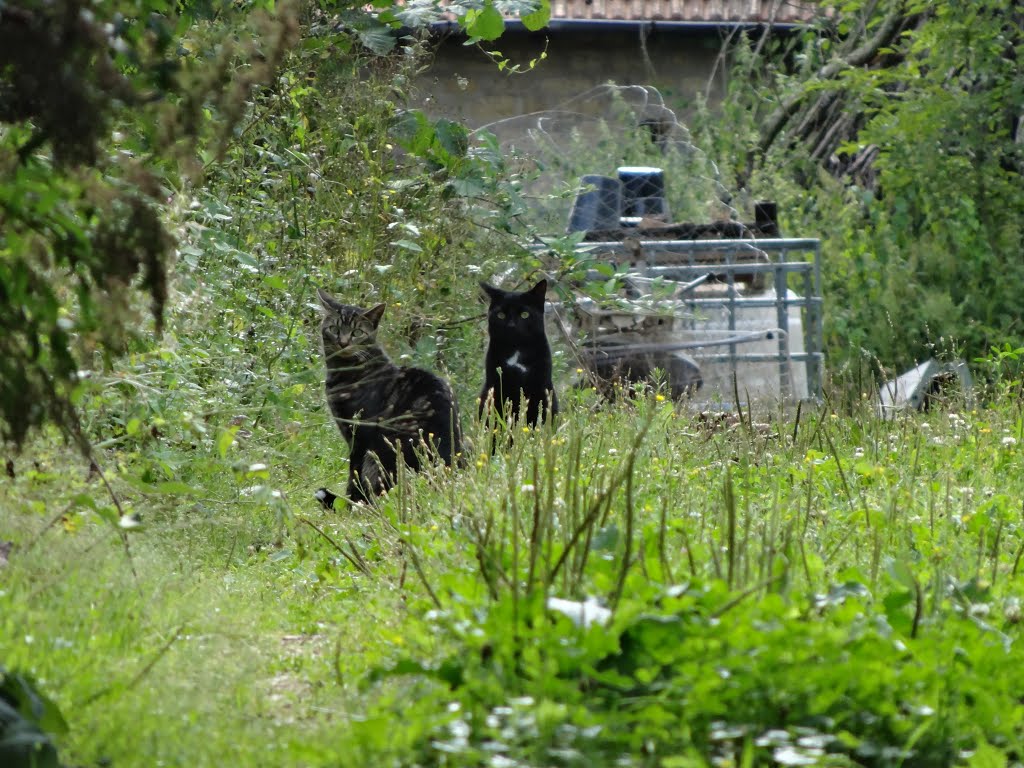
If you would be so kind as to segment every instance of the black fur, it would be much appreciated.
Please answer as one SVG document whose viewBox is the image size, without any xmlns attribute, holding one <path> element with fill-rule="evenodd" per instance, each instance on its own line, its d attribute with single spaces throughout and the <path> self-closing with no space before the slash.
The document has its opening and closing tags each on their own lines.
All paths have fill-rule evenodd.
<svg viewBox="0 0 1024 768">
<path fill-rule="evenodd" d="M 354 502 L 367 501 L 393 487 L 398 467 L 395 446 L 399 446 L 405 464 L 414 471 L 420 468 L 419 450 L 426 446 L 428 452 L 450 465 L 461 450 L 461 437 L 456 401 L 447 381 L 425 370 L 395 365 L 376 341 L 376 332 L 385 307 L 382 303 L 368 310 L 341 304 L 320 288 L 318 294 L 323 307 L 322 338 L 326 370 L 326 398 L 338 427 L 350 448 L 347 496 Z M 318 491 L 317 498 L 323 504 L 331 496 L 324 497 Z"/>
<path fill-rule="evenodd" d="M 481 287 L 490 299 L 488 318 L 489 341 L 485 361 L 485 380 L 480 399 L 480 415 L 482 419 L 491 397 L 495 407 L 507 413 L 511 423 L 519 419 L 522 399 L 526 401 L 526 423 L 534 426 L 557 413 L 558 408 L 552 380 L 552 359 L 544 325 L 544 304 L 548 281 L 542 280 L 526 292 L 505 291 L 482 282 Z"/>
</svg>

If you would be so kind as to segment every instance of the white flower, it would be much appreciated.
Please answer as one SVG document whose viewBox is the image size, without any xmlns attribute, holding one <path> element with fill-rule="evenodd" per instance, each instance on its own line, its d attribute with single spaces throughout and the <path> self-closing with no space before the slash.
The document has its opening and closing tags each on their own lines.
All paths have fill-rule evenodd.
<svg viewBox="0 0 1024 768">
<path fill-rule="evenodd" d="M 1013 446 L 1017 444 L 1017 439 L 1011 436 L 1006 436 L 1001 439 L 1002 446 L 1007 447 Z"/>
</svg>

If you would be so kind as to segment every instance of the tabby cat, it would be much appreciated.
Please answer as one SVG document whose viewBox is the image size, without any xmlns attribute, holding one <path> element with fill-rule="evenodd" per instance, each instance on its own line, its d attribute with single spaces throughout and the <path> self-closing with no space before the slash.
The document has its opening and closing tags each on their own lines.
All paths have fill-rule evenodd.
<svg viewBox="0 0 1024 768">
<path fill-rule="evenodd" d="M 544 309 L 547 281 L 543 279 L 526 292 L 505 291 L 481 281 L 480 286 L 490 299 L 488 318 L 489 341 L 485 361 L 485 380 L 480 399 L 480 417 L 484 418 L 485 410 L 490 403 L 507 413 L 510 421 L 519 420 L 522 400 L 526 403 L 525 421 L 533 427 L 558 411 L 552 379 L 552 358 L 544 326 Z"/>
<path fill-rule="evenodd" d="M 354 502 L 364 502 L 385 492 L 393 486 L 398 468 L 396 446 L 409 469 L 420 469 L 420 451 L 425 446 L 429 453 L 450 465 L 461 450 L 461 436 L 456 402 L 449 383 L 434 374 L 422 369 L 396 366 L 376 341 L 376 332 L 385 308 L 384 303 L 365 309 L 340 303 L 322 289 L 317 290 L 324 312 L 321 330 L 326 372 L 326 399 L 337 425 L 350 448 L 347 496 Z M 326 507 L 336 498 L 324 488 L 315 495 Z"/>
</svg>

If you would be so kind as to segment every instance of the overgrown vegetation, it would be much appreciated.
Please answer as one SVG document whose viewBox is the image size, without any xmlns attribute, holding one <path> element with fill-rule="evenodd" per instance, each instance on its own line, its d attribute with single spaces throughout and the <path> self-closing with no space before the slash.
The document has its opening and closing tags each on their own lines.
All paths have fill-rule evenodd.
<svg viewBox="0 0 1024 768">
<path fill-rule="evenodd" d="M 47 223 L 35 251 L 15 249 L 16 225 L 5 228 L 0 264 L 11 276 L 30 270 L 45 285 L 48 316 L 23 301 L 4 304 L 34 323 L 47 316 L 65 335 L 43 334 L 30 370 L 55 383 L 56 342 L 69 352 L 65 382 L 54 387 L 93 461 L 61 441 L 57 428 L 29 436 L 9 415 L 7 436 L 28 442 L 7 460 L 0 510 L 0 756 L 47 765 L 54 744 L 64 765 L 538 765 L 1009 765 L 1022 761 L 1020 600 L 1022 582 L 1020 350 L 1004 325 L 984 368 L 994 385 L 977 403 L 936 399 L 930 411 L 883 422 L 875 414 L 870 377 L 844 376 L 828 402 L 789 414 L 759 408 L 712 419 L 675 407 L 655 390 L 610 405 L 561 381 L 563 415 L 555 426 L 518 432 L 510 448 L 494 453 L 469 414 L 482 376 L 483 306 L 475 283 L 482 278 L 525 279 L 538 265 L 519 248 L 523 179 L 493 141 L 406 108 L 419 43 L 386 58 L 368 54 L 380 28 L 353 11 L 306 7 L 295 16 L 304 34 L 257 91 L 244 79 L 219 86 L 246 99 L 238 113 L 207 98 L 190 155 L 204 164 L 193 186 L 163 151 L 135 152 L 158 190 L 145 200 L 177 247 L 163 314 L 164 332 L 99 345 L 100 328 L 119 334 L 137 315 L 110 327 L 97 312 L 107 284 L 60 261 Z M 319 284 L 354 302 L 389 304 L 381 336 L 390 354 L 442 372 L 455 384 L 471 445 L 465 467 L 405 477 L 377 509 L 320 510 L 311 491 L 345 477 L 343 447 L 323 403 L 314 288 Z M 773 141 L 746 171 L 715 159 L 741 156 L 706 124 L 694 124 L 692 139 L 715 183 L 756 196 L 771 183 L 792 228 L 826 234 L 836 281 L 827 297 L 834 335 L 883 355 L 874 306 L 855 297 L 859 274 L 891 312 L 912 313 L 892 278 L 916 258 L 907 243 L 965 248 L 926 205 L 896 219 L 900 195 L 939 194 L 924 153 L 899 165 L 899 145 L 880 141 L 876 192 L 830 176 Z M 181 39 L 213 46 L 238 20 L 197 16 Z M 866 108 L 863 130 L 881 136 L 908 117 L 887 103 Z M 870 106 L 875 70 L 849 69 L 850 94 Z M 122 191 L 129 180 L 100 158 L 88 177 Z M 43 141 L 11 167 L 50 167 L 55 147 Z M 974 209 L 994 252 L 1017 230 L 990 231 L 989 209 Z M 15 155 L 36 126 L 31 120 L 0 135 Z M 4 374 L 3 407 L 16 413 L 24 385 Z M 150 118 L 135 113 L 111 117 L 110 128 L 126 131 Z M 884 268 L 856 255 L 892 242 Z M 905 339 L 882 360 L 896 362 L 921 350 Z M 1017 200 L 1010 168 L 996 187 L 1008 205 Z M 14 325 L 11 337 L 31 351 L 31 327 Z M 916 10 L 919 35 L 944 17 Z M 100 266 L 106 255 L 89 239 L 76 241 Z M 64 204 L 65 176 L 57 174 L 51 204 Z"/>
<path fill-rule="evenodd" d="M 727 118 L 735 131 L 706 133 L 722 157 L 747 158 L 736 171 L 736 185 L 778 199 L 789 230 L 821 233 L 827 241 L 825 276 L 830 303 L 827 344 L 835 365 L 856 365 L 858 355 L 877 358 L 884 366 L 905 366 L 936 353 L 962 353 L 971 360 L 1021 330 L 1014 308 L 1024 280 L 1019 254 L 1024 243 L 1024 184 L 1020 184 L 1024 167 L 1024 86 L 1019 75 L 1022 21 L 1020 7 L 1004 0 L 984 0 L 965 9 L 958 4 L 888 1 L 847 3 L 820 26 L 780 47 L 779 57 L 766 57 L 760 41 L 752 42 L 733 73 Z"/>
<path fill-rule="evenodd" d="M 214 157 L 230 136 L 253 86 L 270 77 L 296 34 L 295 21 L 287 11 L 272 17 L 255 7 L 227 40 L 188 14 L 170 17 L 163 2 L 141 3 L 124 10 L 116 2 L 97 5 L 70 0 L 50 5 L 15 3 L 0 7 L 0 122 L 0 316 L 0 380 L 3 386 L 0 438 L 22 444 L 29 430 L 48 421 L 57 423 L 87 451 L 75 410 L 77 371 L 95 356 L 123 352 L 128 330 L 140 321 L 128 289 L 138 284 L 149 296 L 156 331 L 161 330 L 167 297 L 167 270 L 173 243 L 160 217 L 168 190 L 200 175 L 198 145 Z M 203 115 L 210 108 L 219 114 L 216 126 Z"/>
</svg>

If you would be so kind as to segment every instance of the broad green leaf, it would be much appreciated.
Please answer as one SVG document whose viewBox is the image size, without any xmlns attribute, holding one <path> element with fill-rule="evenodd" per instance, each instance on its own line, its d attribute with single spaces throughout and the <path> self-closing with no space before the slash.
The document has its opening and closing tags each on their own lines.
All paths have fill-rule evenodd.
<svg viewBox="0 0 1024 768">
<path fill-rule="evenodd" d="M 98 515 L 105 521 L 113 525 L 118 525 L 119 519 L 119 514 L 115 508 L 111 506 L 103 506 L 105 507 L 100 507 L 95 510 Z"/>
<path fill-rule="evenodd" d="M 237 433 L 239 428 L 236 425 L 223 431 L 217 440 L 217 449 L 221 458 L 225 458 L 229 449 L 234 442 Z"/>
<path fill-rule="evenodd" d="M 419 253 L 423 251 L 422 247 L 413 241 L 405 239 L 393 241 L 392 244 L 399 248 Z"/>
<path fill-rule="evenodd" d="M 521 21 L 526 28 L 531 31 L 536 31 L 546 26 L 549 22 L 551 13 L 550 4 L 550 0 L 540 0 L 539 7 L 534 11 L 528 14 L 521 16 Z"/>
<path fill-rule="evenodd" d="M 1007 758 L 1005 753 L 989 743 L 988 741 L 982 740 L 980 744 L 975 747 L 974 752 L 967 761 L 968 768 L 1004 768 L 1008 765 Z"/>
<path fill-rule="evenodd" d="M 492 2 L 488 1 L 482 10 L 476 14 L 466 30 L 470 37 L 487 41 L 492 41 L 501 36 L 504 31 L 504 20 L 501 14 L 494 6 Z"/>
<path fill-rule="evenodd" d="M 892 628 L 905 635 L 910 633 L 912 626 L 912 620 L 910 614 L 906 609 L 914 600 L 913 593 L 904 591 L 895 591 L 886 595 L 883 600 L 884 610 L 889 623 Z"/>
<path fill-rule="evenodd" d="M 383 55 L 389 53 L 395 48 L 397 41 L 396 37 L 389 27 L 382 25 L 376 25 L 365 29 L 359 30 L 358 33 L 359 38 L 363 45 L 377 55 Z"/>
<path fill-rule="evenodd" d="M 914 592 L 917 588 L 917 582 L 910 568 L 904 561 L 896 559 L 891 559 L 887 565 L 886 569 L 891 578 L 898 584 Z"/>
<path fill-rule="evenodd" d="M 451 154 L 460 157 L 465 155 L 468 149 L 468 131 L 462 124 L 442 118 L 437 121 L 434 126 L 436 138 L 441 147 Z"/>
</svg>

